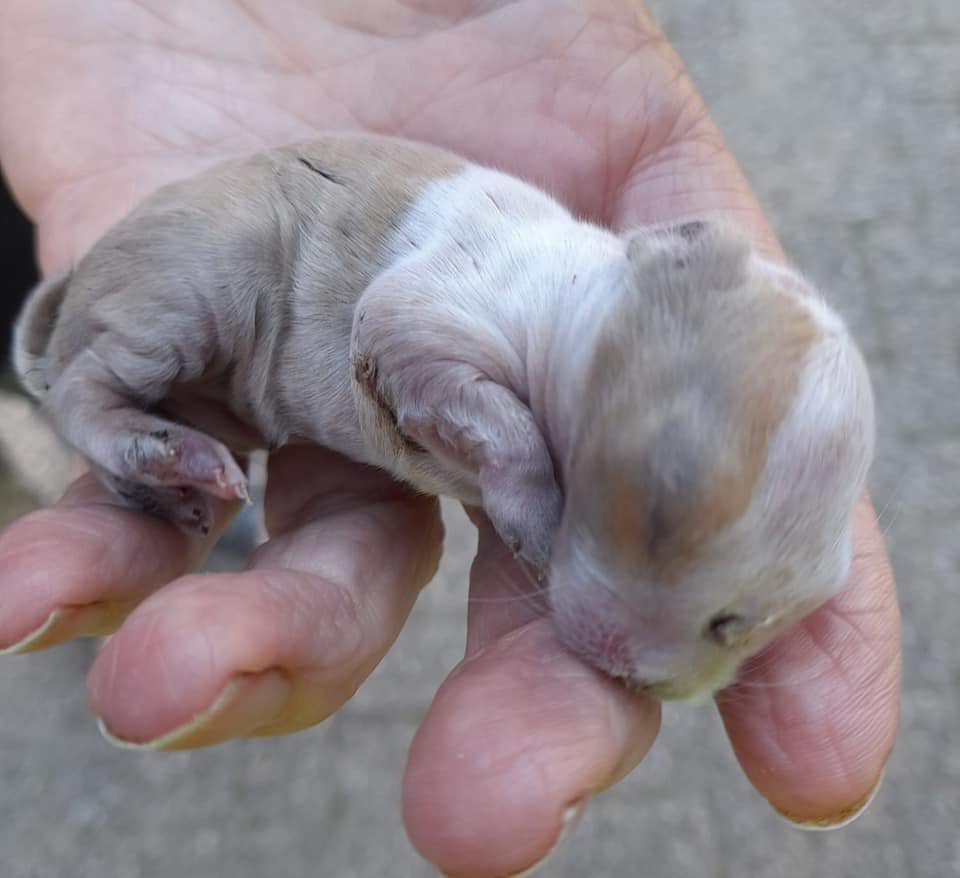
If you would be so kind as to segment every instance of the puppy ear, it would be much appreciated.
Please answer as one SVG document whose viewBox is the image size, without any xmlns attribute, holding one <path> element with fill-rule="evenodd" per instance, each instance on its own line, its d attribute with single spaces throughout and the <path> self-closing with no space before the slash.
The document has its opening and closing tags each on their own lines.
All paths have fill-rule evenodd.
<svg viewBox="0 0 960 878">
<path fill-rule="evenodd" d="M 682 278 L 683 284 L 722 290 L 741 286 L 745 279 L 750 251 L 750 246 L 745 236 L 726 224 L 712 220 L 693 220 L 688 222 L 660 224 L 633 229 L 625 233 L 628 260 L 641 277 L 661 277 L 668 285 L 671 277 Z"/>
</svg>

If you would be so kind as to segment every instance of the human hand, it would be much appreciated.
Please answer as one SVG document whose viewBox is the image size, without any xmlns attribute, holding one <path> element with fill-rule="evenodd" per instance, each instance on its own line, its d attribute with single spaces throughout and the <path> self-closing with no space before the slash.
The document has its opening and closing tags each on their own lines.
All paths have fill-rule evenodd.
<svg viewBox="0 0 960 878">
<path fill-rule="evenodd" d="M 618 227 L 716 212 L 729 215 L 774 256 L 779 250 L 761 212 L 673 53 L 642 8 L 613 0 L 559 4 L 552 0 L 405 4 L 249 3 L 168 4 L 133 0 L 80 9 L 65 0 L 7 0 L 0 9 L 0 159 L 15 190 L 38 224 L 40 259 L 46 272 L 69 264 L 149 191 L 221 159 L 347 126 L 434 142 L 542 184 L 581 214 Z M 118 507 L 86 476 L 55 506 L 14 523 L 0 538 L 0 646 L 41 647 L 83 634 L 116 632 L 94 663 L 89 680 L 90 704 L 116 738 L 161 746 L 195 746 L 242 735 L 280 733 L 318 722 L 347 700 L 392 643 L 418 592 L 434 571 L 442 540 L 436 501 L 407 494 L 387 477 L 320 450 L 290 448 L 272 456 L 266 505 L 271 538 L 240 574 L 186 575 L 207 545 L 155 520 Z M 659 707 L 583 665 L 556 642 L 549 620 L 513 596 L 528 583 L 480 518 L 480 547 L 471 575 L 467 656 L 441 688 L 412 746 L 403 790 L 406 826 L 418 850 L 449 874 L 481 876 L 516 872 L 541 858 L 557 839 L 564 813 L 631 770 L 650 747 L 659 723 Z M 856 562 L 844 592 L 769 648 L 717 702 L 746 774 L 775 807 L 807 822 L 838 817 L 864 798 L 876 784 L 896 734 L 900 636 L 892 581 L 874 515 L 865 499 L 858 512 Z"/>
</svg>

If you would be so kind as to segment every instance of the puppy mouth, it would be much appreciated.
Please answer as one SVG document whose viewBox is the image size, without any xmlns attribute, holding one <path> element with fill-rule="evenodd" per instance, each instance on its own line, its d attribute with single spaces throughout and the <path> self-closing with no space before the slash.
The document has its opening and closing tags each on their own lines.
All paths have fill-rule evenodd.
<svg viewBox="0 0 960 878">
<path fill-rule="evenodd" d="M 626 688 L 633 693 L 647 695 L 661 701 L 687 701 L 708 696 L 709 692 L 700 687 L 673 680 L 658 680 L 654 681 L 628 676 L 621 679 Z"/>
<path fill-rule="evenodd" d="M 735 676 L 735 672 L 725 670 L 692 678 L 669 678 L 653 680 L 627 675 L 619 677 L 629 691 L 655 698 L 663 702 L 683 702 L 693 704 L 704 703 L 712 699 L 716 693 L 730 683 Z"/>
</svg>

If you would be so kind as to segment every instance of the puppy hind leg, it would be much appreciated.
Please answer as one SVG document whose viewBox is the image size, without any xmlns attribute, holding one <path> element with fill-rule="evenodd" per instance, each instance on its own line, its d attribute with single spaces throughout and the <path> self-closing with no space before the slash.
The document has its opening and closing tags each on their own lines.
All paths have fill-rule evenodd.
<svg viewBox="0 0 960 878">
<path fill-rule="evenodd" d="M 163 398 L 169 382 L 131 380 L 130 385 L 145 389 L 135 397 L 112 365 L 120 359 L 131 373 L 131 358 L 111 358 L 111 363 L 91 348 L 78 356 L 55 381 L 45 400 L 45 407 L 62 437 L 111 477 L 126 484 L 126 494 L 133 496 L 132 484 L 153 488 L 189 487 L 225 499 L 248 499 L 246 476 L 228 449 L 221 443 L 205 434 L 143 410 Z M 157 509 L 170 507 L 170 495 L 157 495 L 164 497 Z M 160 374 L 168 374 L 160 365 L 152 367 Z M 134 364 L 145 369 L 146 361 Z"/>
<path fill-rule="evenodd" d="M 208 495 L 193 487 L 156 487 L 118 477 L 99 467 L 95 467 L 96 475 L 104 485 L 131 507 L 167 520 L 187 530 L 195 530 L 204 535 L 208 534 L 212 526 L 214 516 L 211 499 Z"/>
</svg>

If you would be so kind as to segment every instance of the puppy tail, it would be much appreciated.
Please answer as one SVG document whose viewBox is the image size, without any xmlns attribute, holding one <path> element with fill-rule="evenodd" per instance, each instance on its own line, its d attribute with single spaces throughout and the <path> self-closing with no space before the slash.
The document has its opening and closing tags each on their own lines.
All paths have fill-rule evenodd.
<svg viewBox="0 0 960 878">
<path fill-rule="evenodd" d="M 14 328 L 13 339 L 13 365 L 25 389 L 35 398 L 40 398 L 48 391 L 46 355 L 47 350 L 72 273 L 67 271 L 52 276 L 40 282 L 30 293 Z"/>
</svg>

